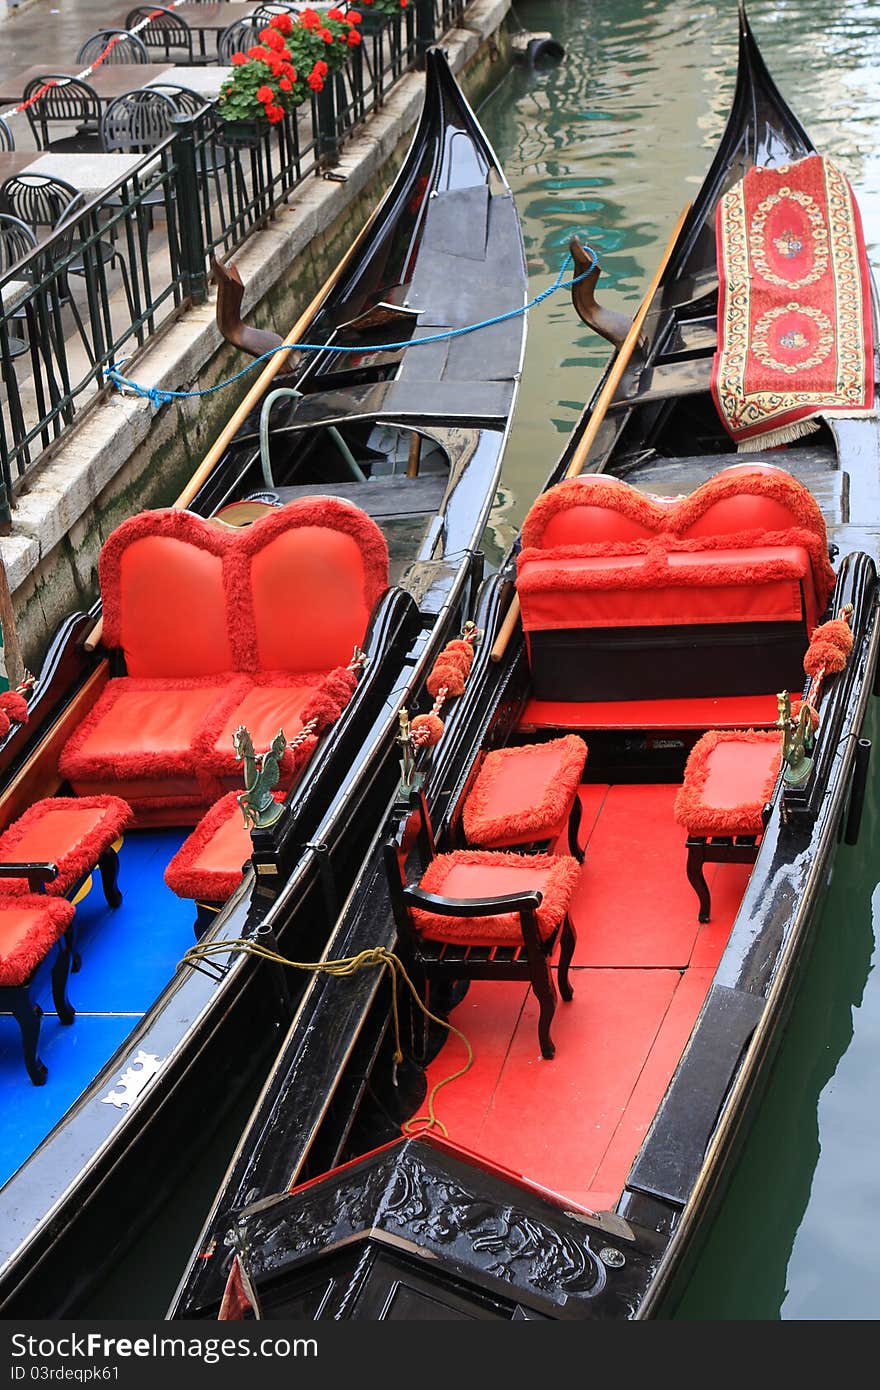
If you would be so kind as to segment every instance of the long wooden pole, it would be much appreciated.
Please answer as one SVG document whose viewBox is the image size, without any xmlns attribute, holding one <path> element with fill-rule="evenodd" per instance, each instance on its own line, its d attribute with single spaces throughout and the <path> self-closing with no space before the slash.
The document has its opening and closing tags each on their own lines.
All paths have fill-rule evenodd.
<svg viewBox="0 0 880 1390">
<path fill-rule="evenodd" d="M 578 476 L 583 469 L 606 413 L 638 342 L 644 322 L 690 208 L 688 203 L 681 212 L 653 277 L 634 317 L 628 333 L 612 365 L 592 412 L 588 425 L 574 452 L 564 475 L 565 479 Z M 520 613 L 519 597 L 514 594 L 490 655 L 493 662 L 498 662 L 503 658 L 515 629 Z"/>
<path fill-rule="evenodd" d="M 183 510 L 196 495 L 203 484 L 213 471 L 235 434 L 286 362 L 289 355 L 279 347 L 262 371 L 254 384 L 237 408 L 172 506 Z M 323 301 L 341 277 L 372 225 L 375 211 L 353 242 L 343 258 L 310 302 L 283 340 L 283 344 L 296 344 Z M 84 643 L 87 650 L 93 650 L 100 644 L 104 619 L 99 618 Z"/>
</svg>

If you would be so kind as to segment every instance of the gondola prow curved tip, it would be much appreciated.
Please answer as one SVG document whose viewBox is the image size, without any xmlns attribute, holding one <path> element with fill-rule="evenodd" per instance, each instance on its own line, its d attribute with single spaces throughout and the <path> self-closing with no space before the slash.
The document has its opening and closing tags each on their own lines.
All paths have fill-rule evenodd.
<svg viewBox="0 0 880 1390">
<path fill-rule="evenodd" d="M 595 332 L 620 349 L 625 343 L 632 327 L 632 320 L 623 313 L 607 309 L 596 302 L 595 289 L 601 273 L 601 268 L 594 253 L 584 247 L 577 235 L 572 235 L 569 244 L 569 249 L 574 265 L 574 282 L 571 292 L 573 306 L 583 322 Z M 642 350 L 646 345 L 646 338 L 643 333 L 639 335 L 637 346 Z"/>
</svg>

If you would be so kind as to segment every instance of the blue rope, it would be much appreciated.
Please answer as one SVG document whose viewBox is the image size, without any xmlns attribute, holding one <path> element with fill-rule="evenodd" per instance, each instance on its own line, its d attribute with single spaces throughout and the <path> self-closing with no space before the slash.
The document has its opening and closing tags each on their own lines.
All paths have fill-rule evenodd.
<svg viewBox="0 0 880 1390">
<path fill-rule="evenodd" d="M 364 347 L 303 343 L 285 343 L 268 350 L 231 377 L 209 387 L 189 391 L 165 390 L 155 387 L 145 387 L 123 376 L 116 364 L 111 363 L 107 370 L 107 378 L 120 391 L 126 390 L 149 400 L 155 409 L 174 400 L 208 396 L 236 382 L 277 352 L 293 352 L 364 353 Z M 563 277 L 572 258 L 569 253 L 552 284 L 522 306 L 471 325 L 447 330 L 417 339 L 377 345 L 377 350 L 386 351 L 403 350 L 460 337 L 515 318 L 528 312 L 558 290 L 572 288 L 592 272 L 597 263 L 597 256 L 590 246 L 584 246 L 592 259 L 587 269 L 567 283 L 563 283 Z"/>
</svg>

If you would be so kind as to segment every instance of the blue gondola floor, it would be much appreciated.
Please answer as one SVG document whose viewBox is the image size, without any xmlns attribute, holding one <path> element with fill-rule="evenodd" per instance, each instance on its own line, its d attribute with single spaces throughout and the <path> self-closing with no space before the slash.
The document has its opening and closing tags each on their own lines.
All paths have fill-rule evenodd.
<svg viewBox="0 0 880 1390">
<path fill-rule="evenodd" d="M 183 827 L 128 832 L 120 851 L 119 886 L 124 899 L 117 910 L 108 909 L 97 873 L 90 892 L 77 906 L 78 945 L 82 956 L 82 969 L 70 977 L 68 994 L 77 1014 L 72 1026 L 62 1026 L 53 1008 L 50 974 L 54 951 L 40 969 L 33 994 L 44 1010 L 38 1053 L 49 1070 L 46 1084 L 38 1088 L 31 1083 L 24 1066 L 19 1028 L 12 1015 L 0 1013 L 0 1186 L 8 1180 L 58 1122 L 135 1027 L 172 975 L 185 950 L 194 943 L 195 904 L 177 898 L 164 884 L 163 870 L 188 833 Z"/>
</svg>

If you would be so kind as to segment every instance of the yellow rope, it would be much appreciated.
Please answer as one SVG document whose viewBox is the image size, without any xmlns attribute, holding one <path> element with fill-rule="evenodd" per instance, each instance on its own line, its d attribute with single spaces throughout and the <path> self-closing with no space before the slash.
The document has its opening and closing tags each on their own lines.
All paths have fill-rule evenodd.
<svg viewBox="0 0 880 1390">
<path fill-rule="evenodd" d="M 268 947 L 252 940 L 237 938 L 227 941 L 199 942 L 185 952 L 179 964 L 194 966 L 200 961 L 223 955 L 249 954 L 283 966 L 316 974 L 323 973 L 335 978 L 348 978 L 364 968 L 377 967 L 390 972 L 392 988 L 392 1014 L 395 1042 L 394 1062 L 399 1063 L 404 1059 L 401 1045 L 397 985 L 401 979 L 408 988 L 417 1006 L 428 1020 L 445 1028 L 461 1040 L 466 1050 L 467 1060 L 462 1067 L 434 1084 L 426 1099 L 427 1114 L 412 1118 L 402 1126 L 403 1133 L 412 1134 L 437 1128 L 448 1138 L 448 1130 L 435 1114 L 435 1096 L 444 1086 L 466 1074 L 473 1063 L 473 1049 L 467 1037 L 446 1019 L 432 1013 L 425 1005 L 399 957 L 384 947 L 375 947 L 346 958 L 317 962 L 299 962 L 291 960 Z"/>
</svg>

